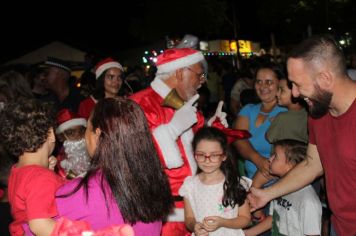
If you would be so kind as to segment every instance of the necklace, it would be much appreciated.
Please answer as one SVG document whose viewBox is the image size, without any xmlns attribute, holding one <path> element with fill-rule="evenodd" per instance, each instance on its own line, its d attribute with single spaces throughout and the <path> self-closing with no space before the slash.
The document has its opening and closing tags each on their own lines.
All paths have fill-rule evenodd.
<svg viewBox="0 0 356 236">
<path fill-rule="evenodd" d="M 258 113 L 265 116 L 269 116 L 269 112 L 258 111 L 260 112 Z"/>
</svg>

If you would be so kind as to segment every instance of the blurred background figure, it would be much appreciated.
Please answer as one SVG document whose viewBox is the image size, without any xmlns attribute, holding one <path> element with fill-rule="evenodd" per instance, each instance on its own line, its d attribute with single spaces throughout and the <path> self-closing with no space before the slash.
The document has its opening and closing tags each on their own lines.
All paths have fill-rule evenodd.
<svg viewBox="0 0 356 236">
<path fill-rule="evenodd" d="M 88 119 L 92 110 L 97 102 L 101 99 L 108 98 L 119 97 L 119 92 L 121 88 L 123 83 L 123 79 L 124 71 L 122 65 L 118 62 L 109 57 L 99 62 L 96 66 L 95 74 L 96 80 L 96 85 L 93 93 L 79 104 L 79 110 L 78 114 L 83 118 Z"/>
<path fill-rule="evenodd" d="M 80 91 L 75 87 L 70 85 L 71 79 L 71 69 L 67 62 L 63 60 L 56 58 L 52 57 L 48 57 L 42 66 L 45 70 L 45 75 L 44 82 L 45 86 L 54 96 L 54 108 L 56 113 L 65 107 L 73 112 L 78 112 L 79 105 L 82 99 L 84 98 L 80 95 Z"/>
</svg>

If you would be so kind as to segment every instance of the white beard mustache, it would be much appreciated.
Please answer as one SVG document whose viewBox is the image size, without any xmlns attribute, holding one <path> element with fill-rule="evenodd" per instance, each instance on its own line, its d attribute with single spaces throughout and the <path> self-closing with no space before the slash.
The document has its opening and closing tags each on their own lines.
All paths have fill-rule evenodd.
<svg viewBox="0 0 356 236">
<path fill-rule="evenodd" d="M 70 171 L 77 176 L 83 176 L 89 168 L 90 166 L 90 159 L 87 151 L 85 139 L 80 139 L 82 140 L 71 141 L 67 140 L 63 143 L 65 154 L 66 152 L 66 159 L 62 160 L 60 164 L 63 169 L 65 169 L 67 175 Z"/>
</svg>

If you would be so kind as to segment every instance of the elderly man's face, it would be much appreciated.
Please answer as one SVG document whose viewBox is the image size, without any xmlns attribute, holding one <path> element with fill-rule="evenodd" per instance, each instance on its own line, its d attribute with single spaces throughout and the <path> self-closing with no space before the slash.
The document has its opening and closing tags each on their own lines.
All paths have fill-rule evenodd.
<svg viewBox="0 0 356 236">
<path fill-rule="evenodd" d="M 203 67 L 201 63 L 197 63 L 195 64 L 188 66 L 190 67 L 185 67 L 180 70 L 182 70 L 181 77 L 177 79 L 179 80 L 177 84 L 176 89 L 179 95 L 186 101 L 187 101 L 196 94 L 197 94 L 197 91 L 205 81 L 206 79 Z"/>
</svg>

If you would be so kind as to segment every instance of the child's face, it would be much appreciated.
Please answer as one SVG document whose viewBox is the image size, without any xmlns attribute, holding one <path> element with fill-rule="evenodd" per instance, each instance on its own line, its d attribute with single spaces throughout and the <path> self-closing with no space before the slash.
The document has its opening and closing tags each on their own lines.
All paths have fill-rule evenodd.
<svg viewBox="0 0 356 236">
<path fill-rule="evenodd" d="M 201 170 L 205 173 L 212 173 L 216 171 L 220 171 L 220 166 L 222 162 L 222 161 L 226 160 L 226 156 L 219 142 L 215 141 L 207 140 L 202 140 L 197 144 L 196 149 L 194 154 L 198 165 Z"/>
<path fill-rule="evenodd" d="M 291 91 L 288 86 L 287 84 L 287 80 L 280 80 L 277 94 L 278 105 L 283 106 L 287 106 L 291 104 L 292 102 L 292 95 Z"/>
<path fill-rule="evenodd" d="M 71 128 L 64 131 L 63 130 L 63 134 L 65 138 L 65 140 L 74 141 L 79 140 L 83 138 L 84 138 L 84 136 L 86 128 L 83 126 L 75 126 Z"/>
<path fill-rule="evenodd" d="M 270 164 L 270 172 L 273 176 L 274 175 L 281 177 L 285 175 L 289 170 L 293 168 L 293 165 L 287 161 L 284 148 L 281 146 L 275 146 L 274 148 L 274 152 L 270 158 L 269 160 Z"/>
</svg>

